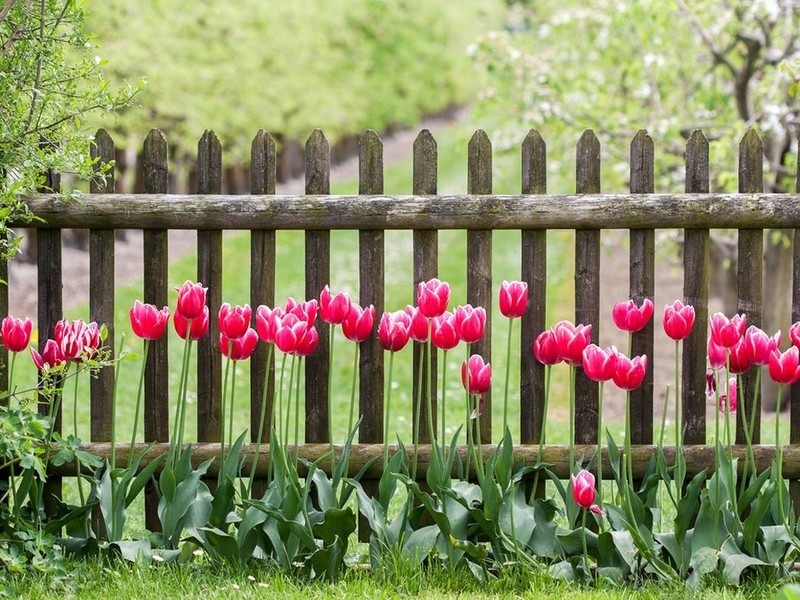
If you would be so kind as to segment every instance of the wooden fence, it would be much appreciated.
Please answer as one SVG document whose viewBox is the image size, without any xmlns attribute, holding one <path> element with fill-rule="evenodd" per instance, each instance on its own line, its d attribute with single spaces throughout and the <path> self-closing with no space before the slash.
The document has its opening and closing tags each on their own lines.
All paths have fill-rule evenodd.
<svg viewBox="0 0 800 600">
<path fill-rule="evenodd" d="M 413 229 L 413 281 L 418 282 L 437 276 L 439 229 L 467 230 L 467 301 L 474 305 L 492 306 L 492 231 L 502 229 L 521 230 L 521 279 L 529 284 L 529 310 L 522 319 L 520 390 L 520 456 L 532 464 L 542 427 L 544 368 L 533 360 L 530 343 L 545 327 L 548 229 L 575 229 L 575 322 L 599 323 L 600 230 L 609 228 L 630 230 L 630 296 L 638 302 L 655 294 L 655 228 L 684 228 L 684 300 L 695 307 L 698 325 L 684 344 L 682 376 L 682 416 L 689 473 L 713 466 L 713 448 L 706 445 L 705 353 L 708 312 L 709 228 L 738 228 L 738 309 L 747 313 L 749 323 L 760 325 L 762 312 L 763 228 L 800 228 L 800 206 L 796 195 L 763 195 L 761 140 L 753 130 L 740 141 L 739 194 L 709 194 L 709 143 L 700 131 L 693 132 L 686 146 L 686 185 L 684 194 L 654 194 L 654 142 L 642 130 L 631 143 L 630 195 L 601 195 L 600 144 L 592 131 L 585 132 L 577 144 L 576 195 L 547 195 L 545 141 L 533 130 L 523 141 L 521 195 L 492 196 L 492 147 L 484 131 L 477 131 L 468 144 L 468 195 L 437 196 L 437 143 L 428 131 L 420 132 L 413 149 L 413 196 L 384 196 L 382 142 L 374 132 L 366 132 L 359 143 L 359 195 L 330 197 L 330 150 L 322 131 L 313 132 L 306 145 L 306 196 L 275 196 L 276 148 L 270 135 L 260 130 L 252 142 L 250 196 L 221 196 L 222 156 L 220 141 L 208 130 L 199 141 L 197 195 L 168 195 L 167 142 L 156 129 L 144 141 L 144 195 L 115 195 L 113 171 L 79 203 L 66 206 L 48 194 L 29 200 L 31 210 L 44 220 L 31 225 L 37 228 L 39 293 L 38 324 L 40 345 L 51 336 L 62 311 L 61 228 L 90 228 L 90 319 L 108 324 L 113 347 L 114 287 L 114 229 L 141 229 L 144 233 L 144 301 L 160 306 L 169 305 L 167 230 L 198 230 L 197 279 L 207 286 L 210 311 L 215 316 L 222 300 L 222 230 L 249 230 L 251 235 L 250 305 L 275 305 L 276 229 L 305 230 L 305 295 L 315 298 L 330 279 L 331 229 L 359 230 L 359 303 L 374 305 L 379 316 L 384 309 L 384 229 Z M 384 357 L 376 336 L 361 345 L 359 377 L 362 423 L 351 466 L 354 471 L 382 450 L 383 424 Z M 196 460 L 216 454 L 220 436 L 221 366 L 216 318 L 211 319 L 210 335 L 199 343 Z M 327 450 L 328 325 L 318 322 L 320 344 L 305 366 L 305 442 L 300 455 L 315 459 Z M 151 344 L 145 381 L 144 440 L 157 443 L 152 455 L 162 452 L 168 439 L 168 367 L 166 339 Z M 653 451 L 653 368 L 649 369 L 644 385 L 633 393 L 632 408 L 634 471 L 640 475 Z M 598 386 L 579 373 L 575 430 L 576 456 L 592 456 L 597 437 Z M 106 369 L 91 384 L 91 451 L 109 457 L 112 369 Z M 791 444 L 785 451 L 785 476 L 800 479 L 800 385 L 791 395 Z M 251 440 L 255 442 L 267 352 L 261 346 L 251 360 Z M 652 323 L 633 336 L 633 353 L 653 356 L 654 327 Z M 92 150 L 101 165 L 114 159 L 114 141 L 101 129 Z M 567 475 L 567 448 L 547 445 L 544 457 L 562 477 Z M 757 447 L 756 460 L 764 468 L 774 455 L 771 448 Z M 491 360 L 490 333 L 472 349 Z M 800 285 L 794 284 L 792 319 L 800 320 Z M 492 441 L 491 419 L 481 420 L 481 437 L 487 443 Z M 800 280 L 800 244 L 794 244 L 794 278 Z M 147 499 L 147 526 L 154 527 L 155 498 Z M 737 444 L 744 443 L 742 425 L 747 414 L 737 414 Z M 8 290 L 0 287 L 0 314 L 7 314 Z M 755 444 L 760 440 L 760 407 L 747 406 L 756 412 Z M 380 476 L 379 464 L 366 474 L 368 479 Z M 427 427 L 421 428 L 420 441 L 429 443 Z M 485 412 L 491 412 L 491 396 L 486 396 Z M 65 465 L 53 475 L 70 474 Z M 415 348 L 415 378 L 420 357 Z M 0 265 L 0 277 L 5 277 L 7 265 Z M 273 383 L 267 393 L 271 410 Z M 423 464 L 429 449 L 422 448 Z"/>
</svg>

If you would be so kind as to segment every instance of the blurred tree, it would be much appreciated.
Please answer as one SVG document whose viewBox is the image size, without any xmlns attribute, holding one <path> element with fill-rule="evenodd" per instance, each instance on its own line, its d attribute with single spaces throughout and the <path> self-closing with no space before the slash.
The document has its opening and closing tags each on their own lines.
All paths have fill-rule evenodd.
<svg viewBox="0 0 800 600">
<path fill-rule="evenodd" d="M 7 258 L 16 252 L 20 240 L 5 226 L 8 221 L 32 218 L 22 197 L 46 186 L 46 172 L 70 172 L 82 177 L 91 176 L 93 167 L 89 154 L 90 137 L 81 126 L 91 112 L 111 112 L 128 103 L 134 92 L 129 86 L 114 91 L 104 79 L 100 68 L 105 62 L 94 54 L 91 39 L 83 30 L 84 12 L 81 4 L 73 0 L 3 0 L 0 8 L 0 165 L 0 255 Z"/>
</svg>

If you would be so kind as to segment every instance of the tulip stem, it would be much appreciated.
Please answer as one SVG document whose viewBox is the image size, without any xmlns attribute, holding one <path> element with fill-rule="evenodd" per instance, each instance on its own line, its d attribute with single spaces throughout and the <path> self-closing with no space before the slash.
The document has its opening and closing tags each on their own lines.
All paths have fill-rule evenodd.
<svg viewBox="0 0 800 600">
<path fill-rule="evenodd" d="M 481 421 L 480 417 L 481 413 L 481 395 L 475 395 L 476 430 L 475 434 L 476 442 L 474 445 L 476 464 L 479 482 L 482 486 L 485 475 L 484 470 L 482 447 L 482 442 Z"/>
<path fill-rule="evenodd" d="M 445 407 L 446 387 L 447 365 L 447 349 L 443 350 L 442 367 L 442 373 L 441 396 L 439 399 L 441 406 L 441 443 L 446 448 L 447 446 L 445 434 L 446 434 L 446 429 L 445 425 L 446 421 L 445 417 L 446 413 Z"/>
<path fill-rule="evenodd" d="M 296 355 L 292 354 L 290 365 L 290 375 L 289 380 L 287 400 L 285 408 L 285 420 L 283 424 L 283 437 L 285 446 L 288 454 L 289 438 L 289 430 L 291 419 L 291 413 L 293 401 L 292 394 L 293 396 L 293 389 L 295 374 Z"/>
<path fill-rule="evenodd" d="M 626 422 L 625 445 L 625 457 L 627 464 L 628 473 L 627 474 L 628 480 L 627 482 L 629 487 L 628 492 L 630 494 L 634 493 L 634 486 L 632 468 L 631 443 L 631 439 L 630 394 L 630 390 L 626 390 Z M 630 504 L 630 497 L 628 501 Z"/>
<path fill-rule="evenodd" d="M 420 433 L 422 386 L 422 375 L 424 359 L 425 345 L 420 343 L 419 348 L 420 352 L 417 376 L 417 384 L 415 404 L 413 439 L 414 443 L 414 450 L 412 470 L 412 480 L 416 480 L 418 458 L 419 438 Z"/>
<path fill-rule="evenodd" d="M 757 412 L 760 412 L 759 397 L 760 392 L 761 372 L 762 368 L 758 365 L 756 372 L 756 377 L 754 395 L 754 402 L 751 409 L 750 421 L 749 428 L 744 426 L 745 433 L 749 435 L 750 440 L 752 440 L 755 429 L 755 419 Z M 755 460 L 753 451 L 752 450 L 752 442 L 748 440 L 748 452 L 752 465 L 753 474 L 756 474 Z M 737 380 L 737 390 L 740 396 L 744 397 L 744 390 Z M 747 412 L 743 410 L 743 418 L 747 416 Z"/>
<path fill-rule="evenodd" d="M 545 374 L 544 398 L 541 425 L 539 436 L 539 445 L 537 455 L 537 464 L 541 464 L 543 456 L 543 447 L 546 442 L 546 429 L 551 372 L 552 366 L 548 364 L 544 365 Z M 537 468 L 534 478 L 532 490 L 532 494 L 535 494 L 538 488 L 539 476 L 541 471 Z"/>
<path fill-rule="evenodd" d="M 503 420 L 503 435 L 505 435 L 505 431 L 508 423 L 508 404 L 509 392 L 510 370 L 511 354 L 512 332 L 514 319 L 509 319 L 507 342 L 506 365 L 504 399 Z"/>
<path fill-rule="evenodd" d="M 388 431 L 389 433 L 390 416 L 391 402 L 392 376 L 394 352 L 389 353 L 388 376 L 386 386 L 386 392 L 384 433 L 384 472 L 388 465 L 389 438 Z"/>
<path fill-rule="evenodd" d="M 113 469 L 116 467 L 116 397 L 118 384 L 122 361 L 118 357 L 115 367 L 115 373 L 114 382 L 112 387 L 111 406 L 110 435 L 111 441 L 110 468 Z M 123 332 L 120 337 L 119 353 L 121 356 L 124 345 L 125 336 Z M 138 416 L 138 405 L 137 407 L 137 418 Z"/>
<path fill-rule="evenodd" d="M 334 334 L 335 328 L 335 324 L 330 324 L 329 337 L 328 369 L 327 378 L 327 406 L 328 430 L 331 471 L 332 477 L 335 467 L 335 455 L 334 446 L 332 400 L 332 375 L 333 353 L 335 337 Z"/>
<path fill-rule="evenodd" d="M 270 444 L 274 443 L 281 444 L 280 436 L 281 438 L 283 419 L 284 381 L 285 377 L 285 366 L 287 354 L 283 352 L 282 356 L 281 371 L 279 385 L 276 396 L 277 398 L 277 406 L 274 406 L 271 416 L 271 433 Z M 274 441 L 271 437 L 274 432 L 276 435 Z"/>
<path fill-rule="evenodd" d="M 231 365 L 232 373 L 231 377 L 230 398 L 228 409 L 229 428 L 227 437 L 228 453 L 230 453 L 233 443 L 234 406 L 236 386 L 236 362 L 238 361 L 233 360 Z"/>
<path fill-rule="evenodd" d="M 222 467 L 225 457 L 225 447 L 226 437 L 225 433 L 227 409 L 227 405 L 228 383 L 231 366 L 231 349 L 233 342 L 229 339 L 226 355 L 226 364 L 223 379 L 220 422 L 220 479 L 222 476 Z"/>
<path fill-rule="evenodd" d="M 576 367 L 570 362 L 569 371 L 569 384 L 570 388 L 569 393 L 569 468 L 569 474 L 572 475 L 574 470 L 574 456 L 575 404 L 575 389 Z"/>
<path fill-rule="evenodd" d="M 603 482 L 602 465 L 603 461 L 602 450 L 602 442 L 603 420 L 602 416 L 604 388 L 604 381 L 600 380 L 599 385 L 598 419 L 597 458 L 598 495 L 598 503 L 601 507 L 603 504 L 602 498 L 603 496 Z"/>
<path fill-rule="evenodd" d="M 190 339 L 187 342 L 187 351 L 185 359 L 185 365 L 182 389 L 182 393 L 179 402 L 180 413 L 179 426 L 178 450 L 182 449 L 185 430 L 186 408 L 187 403 L 186 401 L 188 390 L 188 366 L 190 361 L 192 344 Z M 177 466 L 177 455 L 175 458 Z M 189 325 L 186 330 L 190 330 Z"/>
<path fill-rule="evenodd" d="M 295 385 L 295 402 L 294 406 L 295 410 L 294 415 L 294 464 L 296 469 L 298 464 L 299 448 L 299 424 L 300 402 L 300 388 L 303 356 L 299 356 L 298 359 L 296 384 Z"/>
<path fill-rule="evenodd" d="M 466 360 L 464 364 L 465 374 L 461 374 L 464 381 L 465 393 L 465 398 L 466 420 L 465 424 L 466 430 L 466 439 L 467 447 L 465 471 L 465 479 L 469 480 L 470 467 L 473 451 L 473 429 L 471 415 L 471 399 L 469 391 L 469 361 L 471 348 L 471 344 L 466 342 Z"/>
<path fill-rule="evenodd" d="M 431 369 L 432 361 L 432 353 L 434 348 L 432 344 L 432 319 L 428 319 L 426 362 L 426 395 L 427 415 L 430 443 L 435 445 L 436 439 L 436 433 L 434 423 L 434 415 L 432 403 L 432 373 Z"/>
<path fill-rule="evenodd" d="M 248 484 L 248 498 L 252 493 L 252 488 L 259 459 L 265 421 L 270 369 L 274 354 L 274 345 L 269 343 L 267 351 L 267 359 L 263 384 L 262 399 L 259 420 L 259 426 L 256 441 L 255 453 Z M 267 479 L 269 482 L 271 466 L 271 461 L 268 461 L 268 475 Z"/>
<path fill-rule="evenodd" d="M 81 505 L 81 506 L 85 506 L 85 496 L 82 483 L 82 464 L 79 456 L 75 453 L 75 459 L 77 468 L 76 473 L 77 484 Z M 73 406 L 73 418 L 74 434 L 76 438 L 78 437 L 77 422 L 78 387 L 78 379 L 77 375 L 80 370 L 80 366 L 78 366 L 74 383 Z"/>
<path fill-rule="evenodd" d="M 14 392 L 13 380 L 14 368 L 17 355 L 17 352 L 12 352 L 9 364 L 8 381 L 8 388 L 7 392 L 9 396 L 13 396 Z M 9 405 L 11 404 L 9 401 Z"/>
<path fill-rule="evenodd" d="M 137 392 L 135 412 L 133 424 L 133 431 L 130 448 L 128 462 L 128 468 L 131 468 L 134 452 L 134 447 L 136 441 L 139 419 L 144 380 L 146 369 L 147 361 L 151 340 L 145 338 L 143 346 L 143 352 L 142 365 Z M 118 376 L 114 381 L 115 390 L 118 380 Z M 116 397 L 116 391 L 113 396 Z"/>
<path fill-rule="evenodd" d="M 355 402 L 358 370 L 359 345 L 356 341 L 354 345 L 353 375 L 352 380 L 349 412 L 348 425 L 346 436 L 349 436 L 353 428 L 353 422 Z"/>
<path fill-rule="evenodd" d="M 746 425 L 743 429 L 747 446 L 747 451 L 743 467 L 739 498 L 743 495 L 745 490 L 749 463 L 752 462 L 753 468 L 753 473 L 757 475 L 754 456 L 752 449 L 752 433 Z M 744 419 L 747 414 L 746 403 L 746 399 L 745 395 L 742 391 L 741 376 L 737 375 L 737 395 L 741 400 L 741 410 Z M 760 384 L 759 380 L 760 376 L 760 367 L 755 381 L 757 390 Z"/>
<path fill-rule="evenodd" d="M 775 458 L 777 473 L 777 481 L 778 505 L 779 515 L 782 525 L 786 526 L 786 517 L 783 504 L 783 495 L 784 485 L 782 473 L 782 441 L 780 435 L 780 419 L 783 383 L 779 383 L 776 406 L 775 435 Z"/>
<path fill-rule="evenodd" d="M 584 561 L 584 566 L 586 574 L 590 576 L 590 571 L 588 554 L 586 534 L 586 516 L 587 510 L 583 508 L 582 513 L 582 542 Z"/>
</svg>

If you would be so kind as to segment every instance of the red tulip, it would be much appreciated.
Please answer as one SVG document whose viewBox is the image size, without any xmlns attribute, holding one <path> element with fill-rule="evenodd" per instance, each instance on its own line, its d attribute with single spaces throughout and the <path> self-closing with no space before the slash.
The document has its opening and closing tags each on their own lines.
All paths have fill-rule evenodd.
<svg viewBox="0 0 800 600">
<path fill-rule="evenodd" d="M 682 301 L 677 300 L 671 305 L 666 305 L 664 311 L 663 324 L 665 332 L 671 339 L 678 341 L 687 338 L 691 332 L 695 319 L 695 314 L 694 307 L 690 305 L 683 305 Z"/>
<path fill-rule="evenodd" d="M 28 346 L 32 333 L 32 322 L 27 316 L 24 320 L 8 315 L 2 322 L 0 329 L 0 335 L 2 338 L 2 343 L 5 348 L 12 352 L 23 352 Z"/>
<path fill-rule="evenodd" d="M 800 347 L 800 322 L 796 322 L 790 327 L 789 333 L 790 339 L 794 345 Z"/>
<path fill-rule="evenodd" d="M 706 374 L 706 387 L 705 391 L 707 400 L 713 400 L 716 395 L 716 376 L 714 370 L 709 370 Z"/>
<path fill-rule="evenodd" d="M 410 318 L 410 327 L 409 332 L 411 339 L 417 342 L 423 343 L 427 341 L 428 337 L 428 330 L 429 326 L 428 319 L 418 308 L 407 305 L 405 309 Z"/>
<path fill-rule="evenodd" d="M 616 369 L 617 356 L 618 350 L 614 347 L 603 349 L 594 344 L 589 344 L 583 351 L 582 364 L 585 374 L 592 380 L 597 382 L 606 381 L 613 379 Z"/>
<path fill-rule="evenodd" d="M 605 517 L 605 513 L 594 502 L 595 498 L 595 476 L 591 473 L 583 468 L 578 474 L 571 476 L 573 499 L 576 504 L 580 507 Z"/>
<path fill-rule="evenodd" d="M 275 339 L 275 332 L 280 325 L 280 321 L 284 313 L 279 307 L 272 309 L 264 305 L 260 305 L 256 311 L 256 329 L 261 340 L 267 343 L 274 343 Z"/>
<path fill-rule="evenodd" d="M 305 356 L 313 352 L 318 343 L 318 333 L 315 327 L 309 326 L 307 322 L 301 319 L 294 314 L 287 314 L 283 318 L 275 336 L 275 342 L 278 349 L 285 353 Z"/>
<path fill-rule="evenodd" d="M 737 381 L 736 377 L 729 377 L 728 391 L 727 395 L 721 395 L 719 398 L 719 403 L 718 408 L 720 412 L 725 413 L 728 409 L 731 414 L 735 414 L 737 410 L 737 400 L 738 396 L 737 389 Z"/>
<path fill-rule="evenodd" d="M 319 336 L 316 327 L 311 326 L 306 333 L 298 342 L 296 350 L 296 355 L 303 357 L 308 356 L 314 352 L 318 346 Z"/>
<path fill-rule="evenodd" d="M 710 365 L 712 369 L 720 369 L 726 366 L 726 349 L 722 346 L 716 343 L 713 338 L 709 337 L 707 347 L 707 354 Z"/>
<path fill-rule="evenodd" d="M 65 359 L 74 362 L 82 362 L 84 357 L 90 358 L 95 354 L 100 342 L 98 325 L 94 322 L 87 324 L 81 320 L 70 321 L 66 320 L 61 320 L 56 323 L 54 334 L 54 340 L 58 345 Z"/>
<path fill-rule="evenodd" d="M 467 343 L 475 343 L 483 336 L 487 318 L 485 309 L 481 307 L 474 308 L 469 304 L 462 306 L 458 306 L 454 312 L 454 320 L 455 328 L 461 340 Z"/>
<path fill-rule="evenodd" d="M 326 322 L 330 324 L 342 324 L 349 315 L 351 302 L 348 294 L 344 292 L 338 292 L 332 296 L 329 288 L 326 284 L 320 295 L 319 309 L 321 318 Z"/>
<path fill-rule="evenodd" d="M 180 313 L 187 320 L 194 320 L 202 317 L 203 309 L 206 303 L 206 293 L 208 288 L 203 287 L 201 283 L 193 283 L 187 280 L 180 288 L 175 288 L 178 292 L 178 297 L 176 313 Z"/>
<path fill-rule="evenodd" d="M 220 333 L 231 339 L 236 339 L 242 337 L 249 328 L 251 320 L 251 310 L 250 306 L 246 304 L 242 306 L 237 305 L 233 307 L 227 302 L 221 305 L 218 316 L 218 323 Z"/>
<path fill-rule="evenodd" d="M 646 326 L 653 314 L 654 308 L 652 301 L 646 298 L 643 302 L 641 307 L 637 307 L 632 299 L 625 302 L 620 302 L 615 305 L 612 310 L 612 315 L 613 321 L 618 328 L 627 332 L 638 332 Z"/>
<path fill-rule="evenodd" d="M 406 311 L 397 311 L 392 313 L 386 312 L 382 315 L 378 328 L 379 338 L 384 349 L 394 352 L 401 350 L 408 343 L 411 324 L 411 319 Z"/>
<path fill-rule="evenodd" d="M 796 346 L 792 346 L 786 352 L 782 353 L 776 349 L 771 353 L 769 361 L 769 370 L 770 376 L 775 382 L 785 384 L 793 384 L 800 380 L 800 352 Z"/>
<path fill-rule="evenodd" d="M 518 281 L 507 282 L 503 281 L 500 288 L 499 295 L 499 307 L 502 314 L 506 317 L 511 319 L 520 317 L 526 312 L 528 300 L 528 287 L 527 283 Z"/>
<path fill-rule="evenodd" d="M 582 360 L 582 354 L 585 347 L 590 343 L 591 325 L 586 326 L 582 324 L 576 325 L 568 321 L 561 321 L 553 328 L 560 359 L 571 363 L 575 365 L 580 365 Z"/>
<path fill-rule="evenodd" d="M 456 347 L 460 340 L 459 335 L 457 334 L 454 315 L 447 311 L 443 315 L 433 318 L 431 326 L 431 337 L 433 345 L 439 349 L 446 350 L 450 350 Z"/>
<path fill-rule="evenodd" d="M 234 361 L 239 361 L 249 359 L 256 347 L 259 338 L 255 330 L 251 328 L 247 328 L 244 334 L 237 338 L 229 338 L 224 333 L 220 333 L 219 346 L 222 354 Z"/>
<path fill-rule="evenodd" d="M 309 327 L 313 326 L 315 324 L 318 310 L 318 304 L 316 300 L 312 299 L 312 300 L 299 303 L 290 296 L 287 300 L 284 312 L 286 314 L 293 314 L 307 323 Z"/>
<path fill-rule="evenodd" d="M 159 338 L 165 333 L 170 314 L 169 308 L 165 307 L 159 311 L 153 304 L 143 304 L 137 298 L 133 307 L 129 312 L 131 327 L 134 334 L 139 337 L 146 340 L 154 340 Z"/>
<path fill-rule="evenodd" d="M 744 338 L 741 338 L 739 342 L 736 345 L 729 349 L 728 361 L 730 373 L 740 374 L 745 372 L 750 369 L 751 363 L 748 350 L 744 342 Z"/>
<path fill-rule="evenodd" d="M 58 344 L 53 339 L 48 339 L 41 355 L 31 347 L 30 350 L 33 361 L 36 367 L 40 371 L 47 371 L 53 368 L 64 364 L 66 360 Z"/>
<path fill-rule="evenodd" d="M 374 326 L 375 310 L 373 304 L 363 310 L 357 303 L 351 303 L 347 317 L 342 323 L 342 330 L 346 338 L 355 342 L 364 342 L 371 334 Z"/>
<path fill-rule="evenodd" d="M 449 284 L 435 278 L 425 282 L 419 282 L 417 290 L 417 304 L 420 310 L 425 317 L 430 318 L 443 315 L 449 303 L 451 293 Z"/>
<path fill-rule="evenodd" d="M 205 305 L 202 312 L 199 317 L 191 320 L 187 319 L 183 313 L 176 311 L 173 319 L 173 323 L 175 330 L 179 337 L 185 340 L 197 341 L 202 338 L 207 334 L 209 327 L 209 309 Z"/>
<path fill-rule="evenodd" d="M 727 348 L 733 347 L 740 339 L 743 335 L 747 324 L 746 315 L 736 315 L 730 320 L 721 313 L 716 313 L 710 318 L 711 335 L 717 344 Z"/>
<path fill-rule="evenodd" d="M 764 365 L 768 364 L 771 352 L 780 346 L 781 333 L 779 330 L 771 339 L 766 333 L 752 324 L 745 332 L 743 340 L 750 362 L 757 365 Z"/>
<path fill-rule="evenodd" d="M 643 355 L 634 357 L 630 359 L 623 354 L 618 352 L 617 358 L 616 369 L 613 378 L 614 383 L 621 389 L 629 391 L 637 388 L 642 384 L 647 367 L 647 357 Z"/>
<path fill-rule="evenodd" d="M 483 394 L 490 389 L 491 381 L 491 364 L 485 363 L 482 357 L 478 355 L 473 355 L 469 358 L 469 362 L 463 362 L 461 372 L 462 384 L 468 390 L 470 394 L 477 395 Z"/>
<path fill-rule="evenodd" d="M 552 330 L 545 330 L 537 336 L 532 346 L 532 351 L 537 361 L 546 365 L 553 365 L 561 362 L 561 359 L 555 334 Z"/>
</svg>

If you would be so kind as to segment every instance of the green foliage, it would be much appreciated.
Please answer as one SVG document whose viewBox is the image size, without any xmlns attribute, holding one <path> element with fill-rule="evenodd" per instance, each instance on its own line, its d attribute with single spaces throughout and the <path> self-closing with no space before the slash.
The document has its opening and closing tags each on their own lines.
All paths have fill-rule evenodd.
<svg viewBox="0 0 800 600">
<path fill-rule="evenodd" d="M 49 186 L 44 175 L 49 172 L 73 172 L 82 177 L 89 177 L 94 171 L 89 154 L 90 137 L 83 128 L 84 121 L 91 112 L 112 112 L 129 101 L 133 92 L 127 85 L 116 91 L 104 78 L 100 68 L 105 63 L 94 54 L 91 37 L 85 33 L 83 3 L 72 0 L 43 0 L 39 2 L 6 2 L 0 12 L 0 150 L 0 246 L 0 257 L 15 254 L 19 241 L 6 226 L 7 221 L 33 218 L 20 196 Z"/>
<path fill-rule="evenodd" d="M 291 139 L 304 139 L 312 128 L 323 128 L 329 141 L 366 128 L 381 130 L 395 124 L 412 125 L 423 115 L 466 100 L 476 91 L 474 78 L 463 76 L 471 68 L 464 48 L 481 32 L 500 23 L 501 2 L 473 0 L 445 4 L 431 0 L 349 0 L 332 3 L 323 0 L 273 1 L 248 0 L 232 3 L 200 3 L 188 0 L 135 3 L 115 0 L 93 3 L 90 25 L 101 41 L 104 55 L 111 59 L 110 70 L 123 79 L 146 77 L 148 84 L 140 99 L 143 109 L 130 110 L 108 126 L 118 132 L 117 145 L 124 146 L 128 135 L 134 145 L 150 127 L 161 127 L 179 153 L 194 155 L 199 134 L 212 127 L 239 159 L 246 155 L 254 132 L 261 127 Z"/>
</svg>

